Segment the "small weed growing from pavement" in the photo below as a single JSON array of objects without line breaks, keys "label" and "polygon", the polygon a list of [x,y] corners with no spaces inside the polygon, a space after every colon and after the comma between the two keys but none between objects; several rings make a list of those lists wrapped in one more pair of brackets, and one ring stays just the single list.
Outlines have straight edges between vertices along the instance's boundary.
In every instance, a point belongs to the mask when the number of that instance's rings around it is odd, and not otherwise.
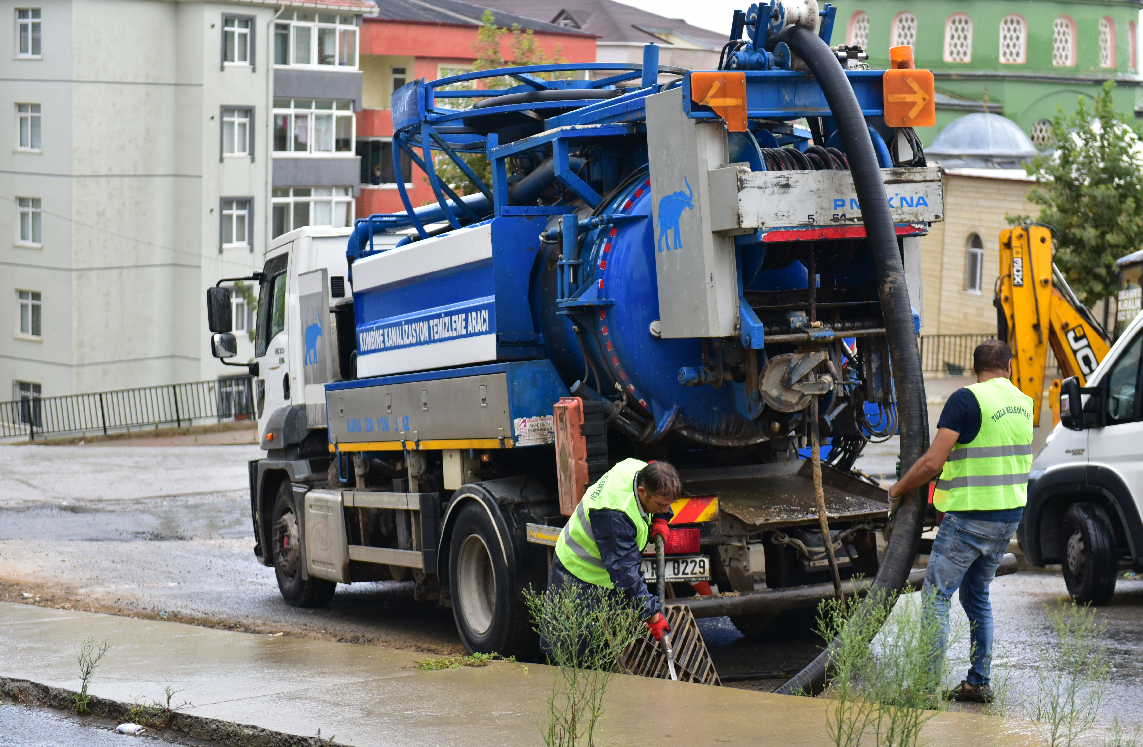
[{"label": "small weed growing from pavement", "polygon": [[179,692],[168,685],[164,691],[164,700],[147,703],[143,701],[138,701],[131,707],[129,712],[132,721],[160,732],[169,727],[174,713],[179,710],[193,706],[190,702],[185,701],[178,704],[173,704],[174,696]]},{"label": "small weed growing from pavement", "polygon": [[547,747],[594,747],[594,730],[603,712],[603,699],[618,669],[622,653],[644,633],[644,626],[637,611],[616,591],[599,587],[584,588],[570,583],[537,594],[530,589],[525,590],[525,598],[537,632],[546,644],[548,662],[558,668],[549,697],[546,723],[541,725],[542,737]]},{"label": "small weed growing from pavement", "polygon": [[517,661],[514,656],[504,657],[494,652],[489,654],[475,653],[466,656],[456,655],[416,662],[422,670],[427,671],[454,669],[461,667],[483,667],[494,661],[513,662]]},{"label": "small weed growing from pavement", "polygon": [[1049,625],[1047,641],[1036,643],[1036,652],[1040,663],[1036,673],[1036,690],[1033,703],[1035,720],[1045,725],[1045,740],[1050,747],[1069,747],[1094,724],[1108,688],[1109,659],[1107,645],[1101,641],[1107,626],[1096,619],[1094,610],[1070,601],[1052,608],[1044,606]]},{"label": "small weed growing from pavement", "polygon": [[81,691],[72,697],[76,704],[77,712],[82,714],[88,712],[88,705],[91,699],[88,691],[91,680],[99,662],[111,647],[110,642],[106,640],[97,643],[93,637],[89,637],[83,642],[77,655],[77,660],[80,671]]},{"label": "small weed growing from pavement", "polygon": [[931,596],[874,591],[848,614],[837,602],[825,602],[820,609],[819,632],[829,640],[837,640],[830,648],[831,679],[828,692],[833,701],[827,711],[827,729],[836,747],[856,747],[871,730],[878,744],[890,747],[916,747],[922,727],[944,706],[942,689],[944,658],[940,643],[940,622],[929,610]]},{"label": "small weed growing from pavement", "polygon": [[317,744],[323,747],[330,747],[334,744],[334,740],[336,735],[332,735],[328,738],[322,738],[320,727],[317,731],[315,739],[317,740]]},{"label": "small weed growing from pavement", "polygon": [[1116,716],[1113,720],[1110,733],[1104,743],[1105,747],[1137,747],[1140,739],[1143,734],[1143,727],[1136,726],[1134,730],[1128,732]]}]

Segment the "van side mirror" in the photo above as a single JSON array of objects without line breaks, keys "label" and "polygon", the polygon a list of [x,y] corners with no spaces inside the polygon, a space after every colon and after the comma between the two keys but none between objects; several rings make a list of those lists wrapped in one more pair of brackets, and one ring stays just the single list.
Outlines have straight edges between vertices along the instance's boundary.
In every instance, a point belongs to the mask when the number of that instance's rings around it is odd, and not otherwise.
[{"label": "van side mirror", "polygon": [[[226,287],[215,286],[207,289],[207,309],[209,330],[213,333],[231,333],[233,326],[232,319],[231,290]],[[212,348],[214,344],[212,339]]]},{"label": "van side mirror", "polygon": [[211,342],[212,355],[216,358],[223,359],[233,357],[237,355],[237,342],[233,333],[229,332],[220,332],[212,335]]},{"label": "van side mirror", "polygon": [[1084,430],[1084,421],[1082,409],[1081,389],[1077,378],[1073,376],[1062,381],[1060,391],[1060,422],[1065,428],[1076,431]]}]

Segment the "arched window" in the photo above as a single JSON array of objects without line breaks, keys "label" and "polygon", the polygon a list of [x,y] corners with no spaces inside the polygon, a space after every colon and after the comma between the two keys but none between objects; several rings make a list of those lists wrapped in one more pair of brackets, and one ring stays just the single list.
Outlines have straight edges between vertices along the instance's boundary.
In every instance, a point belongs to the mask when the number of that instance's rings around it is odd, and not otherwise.
[{"label": "arched window", "polygon": [[1134,21],[1128,21],[1129,40],[1129,50],[1128,63],[1130,71],[1135,71],[1138,69],[1137,54],[1137,28]]},{"label": "arched window", "polygon": [[1053,66],[1059,66],[1070,67],[1076,64],[1075,24],[1073,20],[1066,16],[1056,18],[1053,24],[1053,43],[1052,62]]},{"label": "arched window", "polygon": [[1030,131],[1030,139],[1035,146],[1041,148],[1049,144],[1052,139],[1052,123],[1046,119],[1039,119],[1032,127]]},{"label": "arched window", "polygon": [[869,28],[869,19],[867,14],[863,11],[857,11],[851,15],[849,22],[847,36],[847,44],[851,46],[860,46],[863,50],[867,49],[867,44]]},{"label": "arched window", "polygon": [[981,237],[974,232],[968,238],[966,245],[966,274],[965,291],[981,293],[982,285],[984,248]]},{"label": "arched window", "polygon": [[943,58],[945,62],[956,63],[967,63],[971,61],[973,25],[971,18],[965,13],[953,13],[946,22]]},{"label": "arched window", "polygon": [[1026,57],[1027,38],[1025,21],[1020,15],[1012,14],[1002,19],[1000,26],[1000,40],[999,63],[1004,64],[1024,64]]},{"label": "arched window", "polygon": [[1099,21],[1100,66],[1104,68],[1114,68],[1116,65],[1116,38],[1114,22],[1108,17],[1103,17]]},{"label": "arched window", "polygon": [[893,46],[915,46],[917,33],[917,19],[915,15],[909,12],[900,12],[894,19],[891,37],[893,41]]}]

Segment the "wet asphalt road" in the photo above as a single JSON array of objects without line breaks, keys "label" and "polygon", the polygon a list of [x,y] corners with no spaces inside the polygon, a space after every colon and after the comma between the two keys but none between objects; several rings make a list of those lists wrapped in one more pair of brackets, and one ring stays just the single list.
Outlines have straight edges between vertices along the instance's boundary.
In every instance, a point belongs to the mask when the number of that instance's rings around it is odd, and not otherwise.
[{"label": "wet asphalt road", "polygon": [[188,747],[205,747],[207,743],[167,733],[157,733],[149,730],[137,736],[126,736],[115,731],[117,724],[99,719],[71,714],[47,708],[36,708],[6,703],[0,706],[0,747],[112,747],[123,747],[125,740],[138,740],[131,743],[138,744],[158,743],[184,745]]},{"label": "wet asphalt road", "polygon": [[[0,595],[0,599],[179,621],[265,633],[275,632],[440,653],[460,652],[451,611],[430,603],[413,602],[410,585],[387,582],[342,586],[328,609],[299,610],[286,606],[279,596],[272,570],[255,560],[244,463],[259,454],[255,446],[142,447],[133,446],[87,447],[0,446]],[[1034,571],[998,579],[993,586],[997,646],[996,675],[1009,672],[1017,693],[1028,690],[1036,661],[1030,643],[1044,636],[1043,606],[1064,599],[1065,587],[1058,572]],[[1106,639],[1113,656],[1112,691],[1103,714],[1143,725],[1143,660],[1143,580],[1121,580],[1113,603],[1097,612],[1109,626]],[[788,626],[766,642],[747,639],[724,617],[699,622],[720,674],[796,671],[820,651],[821,641],[804,629]],[[897,451],[893,442],[870,446],[861,466],[891,480]],[[780,681],[766,678],[747,685],[769,691]]]}]

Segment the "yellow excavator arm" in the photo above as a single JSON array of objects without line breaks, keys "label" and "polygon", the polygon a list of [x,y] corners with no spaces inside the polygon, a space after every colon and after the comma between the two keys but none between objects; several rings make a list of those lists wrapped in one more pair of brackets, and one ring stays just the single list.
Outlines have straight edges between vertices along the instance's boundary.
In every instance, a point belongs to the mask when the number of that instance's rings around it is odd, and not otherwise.
[{"label": "yellow excavator arm", "polygon": [[[1064,377],[1077,376],[1082,387],[1111,348],[1107,334],[1088,309],[1076,297],[1052,261],[1052,244],[1050,230],[1042,225],[1026,224],[1000,233],[1000,274],[994,303],[998,310],[999,335],[1013,350],[1013,383],[1034,400],[1034,425],[1039,424],[1048,348],[1052,349]],[[1053,425],[1059,421],[1059,379],[1053,379],[1049,399],[1053,414]]]}]

